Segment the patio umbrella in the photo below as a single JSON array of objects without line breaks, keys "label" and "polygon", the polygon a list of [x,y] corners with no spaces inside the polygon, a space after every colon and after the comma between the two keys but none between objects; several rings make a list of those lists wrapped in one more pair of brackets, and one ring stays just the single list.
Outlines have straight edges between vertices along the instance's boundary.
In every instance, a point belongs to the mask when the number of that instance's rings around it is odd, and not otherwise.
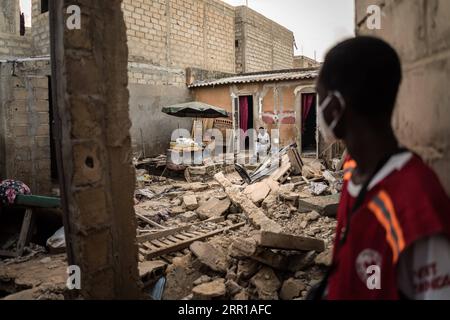
[{"label": "patio umbrella", "polygon": [[166,107],[162,108],[162,112],[174,116],[179,117],[202,118],[228,118],[228,114],[226,110],[216,107],[200,102],[189,102],[187,103],[179,104]]}]

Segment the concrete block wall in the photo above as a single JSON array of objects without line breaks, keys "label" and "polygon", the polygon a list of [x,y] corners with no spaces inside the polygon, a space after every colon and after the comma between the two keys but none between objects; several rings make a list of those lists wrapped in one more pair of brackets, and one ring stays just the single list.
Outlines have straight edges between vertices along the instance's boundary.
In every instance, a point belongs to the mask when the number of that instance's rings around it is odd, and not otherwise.
[{"label": "concrete block wall", "polygon": [[293,58],[294,54],[293,47],[294,37],[293,32],[289,30],[251,9],[245,6],[240,6],[235,9],[236,15],[235,23],[236,33],[236,72],[243,73],[285,69],[289,69],[293,68]]},{"label": "concrete block wall", "polygon": [[29,186],[34,194],[50,195],[52,186],[51,179],[51,170],[49,112],[48,77],[50,73],[50,65],[49,60],[38,60],[36,61],[14,62],[6,62],[0,63],[0,97],[1,109],[0,152],[2,156],[0,162],[0,180],[8,178],[21,180]]},{"label": "concrete block wall", "polygon": [[[449,89],[450,77],[450,0],[356,0],[356,14],[357,34],[372,35],[380,37],[392,44],[400,54],[402,60],[404,77],[393,122],[395,130],[401,142],[421,155],[425,161],[432,166],[440,178],[448,193],[450,194],[450,125],[448,119],[450,119],[450,93]],[[373,3],[382,6],[383,13],[381,30],[368,30],[366,21],[367,17],[367,7]]]},{"label": "concrete block wall", "polygon": [[122,6],[126,24],[129,53],[128,73],[130,96],[130,115],[132,122],[131,134],[133,143],[133,149],[148,156],[154,156],[166,152],[173,131],[179,127],[191,130],[192,119],[180,119],[162,114],[161,108],[168,105],[192,101],[192,96],[186,86],[186,68],[193,67],[209,70],[231,73],[235,72],[234,31],[234,7],[218,0],[124,0]]},{"label": "concrete block wall", "polygon": [[41,0],[32,0],[32,38],[33,52],[33,56],[42,56],[50,54],[50,43],[49,20],[49,12],[41,13]]},{"label": "concrete block wall", "polygon": [[26,30],[25,36],[20,36],[20,9],[18,0],[0,0],[0,59],[10,59],[16,57],[23,57],[31,55],[31,35],[29,34],[30,30]]},{"label": "concrete block wall", "polygon": [[[145,69],[153,69],[152,72],[138,72],[130,70],[130,82],[142,84],[169,83],[180,86],[185,84],[185,75],[183,70],[188,67],[196,67],[211,70],[227,72],[234,72],[235,68],[234,55],[234,8],[218,0],[124,0],[122,7],[126,21],[129,52],[129,62],[138,63]],[[161,67],[159,70],[151,66]]]}]

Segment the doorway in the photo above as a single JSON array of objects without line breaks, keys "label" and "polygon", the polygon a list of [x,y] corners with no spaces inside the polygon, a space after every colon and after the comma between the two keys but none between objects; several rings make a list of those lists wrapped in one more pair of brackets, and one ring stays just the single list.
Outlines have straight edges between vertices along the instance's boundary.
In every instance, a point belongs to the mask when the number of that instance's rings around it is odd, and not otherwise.
[{"label": "doorway", "polygon": [[248,150],[250,146],[250,138],[247,134],[248,130],[254,129],[254,123],[253,100],[253,96],[249,95],[250,96],[239,96],[239,127],[245,134],[245,149]]},{"label": "doorway", "polygon": [[301,130],[302,140],[302,153],[307,154],[316,154],[318,145],[317,136],[317,97],[316,93],[306,93],[301,95],[301,103],[302,125]]}]

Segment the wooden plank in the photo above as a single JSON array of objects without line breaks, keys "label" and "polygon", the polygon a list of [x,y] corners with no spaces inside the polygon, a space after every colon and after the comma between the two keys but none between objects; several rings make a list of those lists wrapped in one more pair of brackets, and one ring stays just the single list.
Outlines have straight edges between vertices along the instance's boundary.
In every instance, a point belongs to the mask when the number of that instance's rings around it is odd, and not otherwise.
[{"label": "wooden plank", "polygon": [[224,221],[224,217],[219,217],[196,223],[183,226],[171,229],[166,229],[166,230],[151,234],[138,236],[137,239],[137,243],[141,243],[152,240],[165,237],[171,235],[179,233],[179,232],[187,230],[194,226],[209,222],[214,223],[221,222],[219,221]]},{"label": "wooden plank", "polygon": [[32,209],[27,209],[24,216],[23,220],[20,234],[19,239],[17,243],[17,247],[16,252],[17,256],[21,256],[23,253],[25,247],[30,238],[31,228],[32,217],[33,215]]},{"label": "wooden plank", "polygon": [[243,222],[228,227],[213,231],[204,235],[192,238],[173,245],[174,246],[169,246],[153,252],[151,252],[146,255],[146,260],[151,259],[155,257],[161,256],[169,253],[181,250],[188,247],[191,244],[196,241],[199,241],[210,237],[221,233],[225,231],[238,228],[246,224]]},{"label": "wooden plank", "polygon": [[260,246],[275,249],[288,250],[311,251],[321,252],[325,250],[325,245],[324,241],[317,239],[297,236],[281,233],[266,232],[262,231],[258,237],[258,243]]},{"label": "wooden plank", "polygon": [[161,229],[165,230],[164,229],[166,228],[153,221],[136,212],[136,216],[145,222],[150,224],[151,225],[160,229]]},{"label": "wooden plank", "polygon": [[17,257],[17,254],[15,250],[10,251],[4,250],[0,250],[0,257],[13,257],[13,258]]}]

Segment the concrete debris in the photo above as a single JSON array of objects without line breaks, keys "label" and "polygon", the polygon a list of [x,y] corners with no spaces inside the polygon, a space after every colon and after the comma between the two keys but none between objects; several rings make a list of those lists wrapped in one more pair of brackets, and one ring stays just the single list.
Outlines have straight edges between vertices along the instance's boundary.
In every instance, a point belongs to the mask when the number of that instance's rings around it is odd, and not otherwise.
[{"label": "concrete debris", "polygon": [[164,262],[159,260],[154,260],[156,261],[146,261],[140,264],[139,265],[139,275],[144,285],[144,287],[148,287],[152,285],[162,276],[163,276],[167,267],[167,263]]},{"label": "concrete debris", "polygon": [[180,220],[181,221],[187,223],[195,221],[198,217],[196,212],[190,211],[183,213],[178,216],[178,217]]},{"label": "concrete debris", "polygon": [[316,211],[322,215],[331,217],[335,217],[337,213],[337,210],[340,199],[340,193],[335,195],[325,196],[300,199],[299,202],[298,211],[301,213],[306,213],[312,211]]},{"label": "concrete debris", "polygon": [[244,212],[248,217],[253,224],[258,227],[262,230],[270,230],[274,232],[279,232],[283,229],[277,223],[267,217],[261,209],[256,206],[253,202],[225,177],[223,173],[219,173],[214,177],[224,189],[227,194],[233,203],[242,208]]},{"label": "concrete debris", "polygon": [[303,237],[282,233],[275,233],[266,231],[262,231],[259,236],[257,241],[260,246],[270,248],[285,250],[313,251],[320,252],[325,251],[325,246],[324,241],[318,239]]},{"label": "concrete debris", "polygon": [[225,280],[221,278],[213,281],[212,282],[204,283],[195,287],[192,289],[193,297],[194,300],[211,300],[215,298],[217,298],[224,297],[226,293]]},{"label": "concrete debris", "polygon": [[206,283],[211,282],[212,280],[212,278],[206,275],[202,275],[202,276],[198,278],[198,279],[193,282],[193,285],[196,286]]},{"label": "concrete debris", "polygon": [[251,284],[255,287],[258,294],[258,298],[261,300],[277,300],[279,299],[278,295],[278,291],[281,287],[281,283],[274,271],[270,268],[264,267],[255,275],[250,280]]},{"label": "concrete debris", "polygon": [[[167,234],[168,240],[174,237],[194,236],[200,226],[210,232],[215,230],[214,223],[236,224],[243,223],[240,228],[217,234],[208,239],[192,242],[188,250],[177,253],[179,257],[157,262],[164,265],[164,275],[167,281],[163,299],[211,300],[216,299],[250,300],[261,299],[281,299],[285,300],[304,299],[311,287],[321,279],[332,260],[332,247],[336,223],[335,217],[340,197],[343,173],[326,167],[322,161],[303,159],[293,150],[267,160],[268,166],[241,166],[238,173],[232,168],[211,165],[191,166],[185,172],[186,182],[167,178],[161,179],[146,172],[141,172],[136,194],[137,212],[144,217],[158,223],[162,230],[140,218],[139,230],[142,239],[156,239],[153,235],[157,233]],[[147,269],[149,275],[162,268],[146,266],[144,261],[139,270]],[[273,167],[274,163],[282,166]],[[335,160],[334,167],[338,165]]]},{"label": "concrete debris", "polygon": [[191,252],[199,259],[201,263],[205,265],[214,271],[225,274],[227,271],[227,263],[225,254],[224,254],[209,243],[201,242],[198,241],[191,244],[190,247]]},{"label": "concrete debris", "polygon": [[199,207],[196,196],[194,195],[187,195],[183,197],[183,204],[186,209],[190,211],[196,210]]},{"label": "concrete debris", "polygon": [[220,200],[217,198],[213,197],[201,205],[200,206],[196,211],[200,219],[205,220],[212,218],[219,217],[225,214],[228,210],[230,208],[231,202],[228,198],[222,199],[224,200]]},{"label": "concrete debris", "polygon": [[262,181],[248,186],[247,187],[244,191],[244,193],[255,205],[260,206],[263,201],[268,195],[271,191],[270,185],[265,182],[266,181]]},{"label": "concrete debris", "polygon": [[283,282],[280,292],[280,298],[283,300],[291,300],[300,296],[302,291],[304,291],[306,288],[305,284],[300,280],[292,278],[289,278],[289,279]]},{"label": "concrete debris", "polygon": [[310,190],[313,195],[318,196],[322,195],[323,194],[328,190],[328,186],[324,183],[320,183],[312,182],[310,184]]}]

